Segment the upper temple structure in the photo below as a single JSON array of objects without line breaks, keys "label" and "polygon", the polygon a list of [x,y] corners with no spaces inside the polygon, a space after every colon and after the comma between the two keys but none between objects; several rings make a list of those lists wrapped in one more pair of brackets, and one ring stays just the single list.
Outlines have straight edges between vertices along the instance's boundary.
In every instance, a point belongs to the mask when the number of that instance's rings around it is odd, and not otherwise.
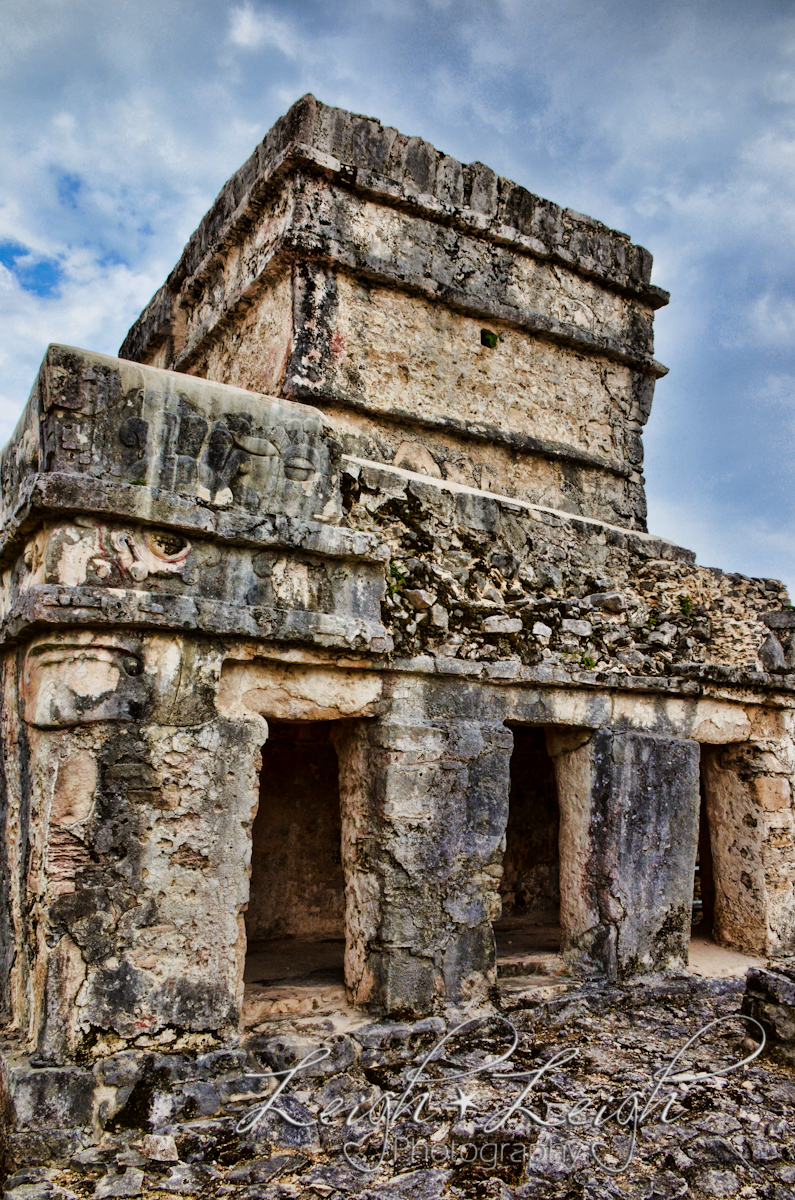
[{"label": "upper temple structure", "polygon": [[282,118],[223,190],[115,357],[53,344],[2,463],[2,733],[0,961],[8,1154],[25,1163],[84,1146],[131,1112],[146,1055],[206,1055],[233,1047],[280,1007],[280,986],[295,973],[343,983],[348,1005],[391,1019],[477,1009],[496,1002],[498,982],[539,951],[562,973],[619,981],[686,970],[694,904],[719,944],[769,958],[795,953],[795,615],[782,584],[696,566],[693,554],[646,532],[642,432],[663,367],[653,358],[652,315],[669,297],[651,282],[651,255],[620,232],[534,195],[478,163],[462,165],[421,140],[305,97]]}]

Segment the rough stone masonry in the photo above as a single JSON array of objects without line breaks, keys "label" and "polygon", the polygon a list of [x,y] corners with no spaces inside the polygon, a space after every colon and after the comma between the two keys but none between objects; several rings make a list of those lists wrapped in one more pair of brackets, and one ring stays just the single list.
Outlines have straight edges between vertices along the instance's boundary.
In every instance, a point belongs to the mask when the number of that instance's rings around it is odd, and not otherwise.
[{"label": "rough stone masonry", "polygon": [[[682,971],[688,956],[696,862],[711,862],[715,938],[724,945],[774,958],[795,952],[795,614],[780,583],[698,567],[692,554],[646,532],[642,434],[662,366],[653,359],[652,317],[668,295],[650,282],[651,256],[622,233],[537,197],[478,163],[463,166],[422,141],[306,97],[289,110],[225,187],[115,358],[51,345],[2,465],[2,831],[0,958],[8,1144],[38,1155],[85,1145],[122,1112],[131,1094],[124,1068],[138,1053],[220,1053],[238,1037],[249,943],[342,938],[348,1002],[385,1017],[413,1018],[487,1005],[496,981],[494,924],[504,912],[559,918],[562,955],[571,974],[617,981]],[[309,771],[318,799],[269,800],[269,780],[288,790],[291,771]],[[536,788],[548,816],[512,817]]]}]

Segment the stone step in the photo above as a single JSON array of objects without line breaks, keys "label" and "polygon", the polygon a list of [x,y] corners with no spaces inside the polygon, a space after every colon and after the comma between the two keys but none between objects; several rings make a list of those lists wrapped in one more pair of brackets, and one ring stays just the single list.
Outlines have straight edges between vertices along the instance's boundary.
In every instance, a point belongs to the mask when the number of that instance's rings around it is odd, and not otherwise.
[{"label": "stone step", "polygon": [[557,977],[566,973],[566,966],[561,956],[553,953],[535,953],[502,956],[498,958],[497,965],[498,979],[511,978],[529,975],[539,975]]}]

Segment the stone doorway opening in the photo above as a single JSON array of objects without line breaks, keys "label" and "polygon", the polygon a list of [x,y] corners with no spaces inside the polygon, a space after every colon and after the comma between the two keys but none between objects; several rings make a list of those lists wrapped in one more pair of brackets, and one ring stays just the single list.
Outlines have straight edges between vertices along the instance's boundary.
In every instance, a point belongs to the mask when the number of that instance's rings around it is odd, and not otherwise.
[{"label": "stone doorway opening", "polygon": [[557,973],[563,968],[559,956],[561,941],[560,908],[560,862],[559,849],[560,811],[554,765],[546,746],[546,732],[543,727],[511,726],[514,742],[510,766],[509,810],[501,885],[502,915],[494,924],[499,976]]},{"label": "stone doorway opening", "polygon": [[703,762],[699,782],[699,822],[698,843],[694,876],[693,898],[691,932],[692,937],[713,939],[713,929],[715,914],[715,883],[710,826],[706,801]]},{"label": "stone doorway opening", "polygon": [[696,975],[714,977],[735,977],[744,975],[749,966],[761,964],[764,960],[755,955],[766,952],[754,878],[758,866],[757,817],[748,804],[749,796],[737,767],[738,751],[741,762],[744,754],[743,746],[701,746],[699,801],[699,833],[694,878],[691,935],[689,950],[689,970]]},{"label": "stone doorway opening", "polygon": [[256,1000],[260,1012],[263,1006],[273,1014],[316,1010],[327,992],[341,994],[344,986],[345,914],[344,878],[341,857],[341,820],[338,759],[331,737],[331,721],[269,721],[269,737],[262,749],[259,808],[253,824],[250,896],[245,918],[247,945],[244,978],[247,1008]]}]

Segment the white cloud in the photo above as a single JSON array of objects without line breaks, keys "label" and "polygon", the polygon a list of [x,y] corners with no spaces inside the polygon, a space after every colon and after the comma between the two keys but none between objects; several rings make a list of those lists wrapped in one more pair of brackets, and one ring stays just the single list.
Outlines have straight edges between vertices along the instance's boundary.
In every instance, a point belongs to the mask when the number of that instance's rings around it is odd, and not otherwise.
[{"label": "white cloud", "polygon": [[781,411],[786,412],[795,409],[795,374],[772,373],[766,380],[763,387],[763,395],[766,402],[774,406],[778,406]]},{"label": "white cloud", "polygon": [[766,290],[755,298],[748,301],[745,311],[736,313],[734,319],[725,327],[720,336],[721,344],[727,346],[790,349],[795,343],[795,298],[776,290]]},{"label": "white cloud", "polygon": [[267,10],[256,10],[249,2],[232,9],[228,39],[232,45],[245,49],[256,50],[266,46],[273,46],[290,59],[297,57],[297,40],[293,31],[288,24]]}]

